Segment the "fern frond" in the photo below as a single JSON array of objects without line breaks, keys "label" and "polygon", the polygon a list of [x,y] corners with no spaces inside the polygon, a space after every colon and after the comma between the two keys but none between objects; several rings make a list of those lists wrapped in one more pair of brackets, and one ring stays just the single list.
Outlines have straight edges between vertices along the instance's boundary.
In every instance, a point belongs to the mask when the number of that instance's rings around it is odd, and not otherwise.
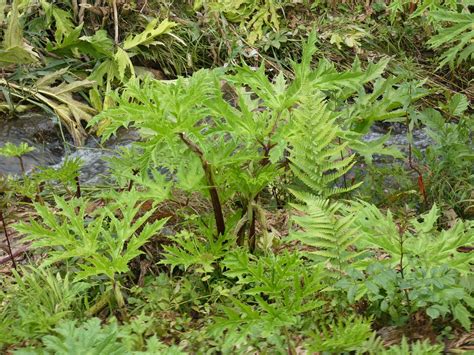
[{"label": "fern frond", "polygon": [[371,327],[371,321],[352,316],[348,318],[342,318],[329,324],[321,324],[318,328],[318,332],[313,335],[309,340],[308,347],[313,351],[327,353],[342,353],[359,350],[363,347],[373,334]]},{"label": "fern frond", "polygon": [[343,193],[351,190],[358,186],[344,187],[333,186],[337,181],[353,167],[355,155],[351,155],[343,156],[347,148],[347,143],[335,144],[335,139],[340,135],[341,131],[339,127],[335,122],[335,118],[330,111],[326,109],[326,104],[322,99],[309,102],[304,102],[295,112],[295,138],[291,143],[292,147],[290,159],[291,163],[291,168],[296,177],[314,194],[326,198],[336,194]]},{"label": "fern frond", "polygon": [[344,216],[338,212],[342,209],[343,205],[339,203],[331,203],[327,200],[316,197],[309,197],[296,193],[298,197],[304,200],[305,205],[294,204],[293,206],[301,215],[294,216],[293,219],[302,229],[293,233],[291,239],[300,241],[302,244],[315,248],[309,252],[324,259],[341,274],[345,269],[359,253],[350,250],[350,247],[355,244],[358,238],[357,229],[354,225],[355,216],[351,215]]}]

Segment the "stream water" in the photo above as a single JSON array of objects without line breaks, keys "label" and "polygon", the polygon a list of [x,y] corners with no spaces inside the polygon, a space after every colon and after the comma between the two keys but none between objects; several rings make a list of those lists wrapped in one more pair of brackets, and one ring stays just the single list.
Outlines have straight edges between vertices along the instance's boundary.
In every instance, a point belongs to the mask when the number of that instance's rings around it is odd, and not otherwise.
[{"label": "stream water", "polygon": [[[25,142],[36,149],[24,157],[25,170],[30,171],[37,166],[59,166],[66,157],[80,157],[83,161],[80,179],[83,184],[94,184],[100,182],[107,173],[108,168],[105,158],[114,154],[118,147],[128,145],[137,140],[138,136],[136,132],[129,130],[120,131],[116,137],[101,145],[98,138],[91,136],[83,148],[77,148],[72,145],[72,141],[67,133],[62,134],[60,127],[53,118],[43,113],[32,112],[13,119],[2,119],[0,114],[0,147],[7,142],[18,143]],[[392,134],[386,144],[398,146],[403,150],[407,148],[407,141],[406,132],[402,126],[391,126]],[[0,157],[0,175],[20,173],[20,166],[17,159]],[[414,145],[423,150],[432,142],[423,130],[414,131]],[[376,140],[387,133],[388,125],[376,125],[369,134],[364,137],[366,141]]]}]

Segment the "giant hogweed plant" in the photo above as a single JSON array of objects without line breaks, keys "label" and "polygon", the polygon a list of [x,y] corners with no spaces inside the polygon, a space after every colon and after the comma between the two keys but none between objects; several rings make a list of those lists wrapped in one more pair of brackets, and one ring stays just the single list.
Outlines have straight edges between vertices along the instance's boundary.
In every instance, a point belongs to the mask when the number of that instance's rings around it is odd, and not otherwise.
[{"label": "giant hogweed plant", "polygon": [[[359,66],[345,72],[338,72],[328,60],[321,60],[314,70],[311,65],[316,48],[316,33],[312,32],[304,45],[301,61],[292,63],[295,80],[287,81],[281,72],[272,81],[266,74],[263,66],[255,70],[245,65],[235,68],[233,74],[225,75],[220,71],[201,70],[189,78],[180,78],[173,82],[150,80],[132,80],[121,93],[115,94],[116,106],[96,116],[91,124],[106,122],[102,132],[103,140],[109,139],[120,127],[132,127],[139,130],[144,141],[135,145],[139,153],[133,164],[134,174],[129,168],[127,174],[138,179],[150,172],[165,168],[172,175],[171,179],[176,188],[189,193],[199,192],[208,199],[213,211],[215,236],[235,232],[238,244],[243,244],[245,236],[251,249],[255,248],[256,222],[263,211],[258,207],[260,194],[280,176],[286,173],[287,157],[301,132],[309,128],[304,125],[307,120],[328,132],[332,132],[337,123],[334,119],[321,120],[322,116],[311,113],[317,102],[323,107],[331,95],[336,95],[345,89],[355,93],[361,85],[379,76],[387,62],[369,65],[365,73]],[[317,153],[316,161],[318,173],[323,175],[333,171],[347,171],[352,163],[352,158],[339,160],[341,153],[345,155],[346,145],[335,149],[333,139],[346,137],[338,127]],[[327,177],[318,183],[321,189],[331,190],[334,179]],[[366,146],[359,142],[359,147],[362,151]]]},{"label": "giant hogweed plant", "polygon": [[227,254],[222,263],[225,267],[224,275],[234,284],[238,291],[226,289],[222,294],[230,302],[221,306],[221,316],[215,317],[214,323],[209,329],[210,334],[220,340],[223,352],[238,352],[241,347],[246,344],[257,350],[262,346],[262,340],[270,344],[277,353],[285,352],[285,349],[292,349],[293,345],[287,337],[288,332],[293,332],[305,327],[304,316],[313,316],[318,319],[317,314],[323,313],[323,308],[326,302],[316,296],[325,286],[323,282],[325,276],[322,268],[308,269],[298,253],[287,253],[257,257],[250,254],[242,249]]},{"label": "giant hogweed plant", "polygon": [[155,210],[153,208],[144,213],[139,213],[143,200],[140,194],[134,190],[115,196],[115,201],[103,208],[99,208],[92,212],[87,212],[91,206],[91,201],[81,198],[69,200],[56,196],[55,200],[56,209],[46,205],[35,204],[35,208],[38,214],[38,219],[27,222],[20,222],[14,227],[19,231],[25,234],[25,240],[32,242],[32,247],[44,250],[47,255],[41,266],[46,267],[59,263],[65,263],[69,265],[75,276],[75,280],[86,280],[103,279],[107,280],[107,286],[103,297],[106,301],[112,291],[121,310],[125,306],[121,288],[121,281],[122,275],[128,273],[131,260],[143,253],[140,249],[149,239],[158,233],[165,223],[166,219],[157,220],[152,223],[146,223]]}]

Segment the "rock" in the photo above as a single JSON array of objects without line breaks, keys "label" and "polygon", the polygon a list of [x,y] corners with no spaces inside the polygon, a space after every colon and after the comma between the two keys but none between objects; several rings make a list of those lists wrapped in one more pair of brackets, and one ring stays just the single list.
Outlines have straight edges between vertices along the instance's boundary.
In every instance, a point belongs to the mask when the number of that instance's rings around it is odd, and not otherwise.
[{"label": "rock", "polygon": [[[58,163],[64,154],[65,146],[59,127],[50,116],[47,116],[43,113],[30,112],[13,119],[7,119],[0,116],[0,145],[10,142],[16,144],[24,142],[35,148],[33,152],[26,154],[23,158],[25,168],[28,172],[36,166],[45,165],[50,165]],[[0,156],[0,174],[21,174],[21,169],[17,158],[7,158]],[[66,143],[71,141],[69,135],[65,132]]]}]

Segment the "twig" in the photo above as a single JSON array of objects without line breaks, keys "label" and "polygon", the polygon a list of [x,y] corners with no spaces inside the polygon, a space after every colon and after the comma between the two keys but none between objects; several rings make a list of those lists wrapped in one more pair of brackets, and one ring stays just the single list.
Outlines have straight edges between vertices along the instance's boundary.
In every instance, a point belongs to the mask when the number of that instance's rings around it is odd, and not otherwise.
[{"label": "twig", "polygon": [[118,15],[117,4],[117,0],[113,0],[112,4],[113,6],[114,25],[114,40],[116,45],[117,45],[119,41],[119,37],[118,20]]},{"label": "twig", "polygon": [[[404,260],[404,241],[403,236],[404,238],[405,229],[400,225],[398,225],[399,238],[399,242],[400,260],[399,259],[400,274],[402,279],[405,280],[404,267],[405,269]],[[411,308],[411,304],[409,296],[408,291],[405,287],[403,290],[406,299],[408,310],[412,309]]]},{"label": "twig", "polygon": [[18,157],[19,160],[22,173],[22,175],[26,175],[26,172],[23,160],[21,156]]},{"label": "twig", "polygon": [[14,258],[17,257],[25,252],[29,249],[29,245],[27,245],[20,247],[20,248],[13,251],[12,251],[11,255],[10,255],[0,258],[0,265],[4,264],[8,262]]},{"label": "twig", "polygon": [[7,229],[6,223],[4,218],[3,211],[0,210],[0,219],[3,225],[3,226],[5,237],[7,244],[8,252],[14,268],[17,270],[17,266],[15,261],[14,256],[12,252],[10,240],[9,235]]},{"label": "twig", "polygon": [[73,12],[73,16],[76,21],[78,18],[78,4],[77,0],[72,0],[71,3],[72,8]]},{"label": "twig", "polygon": [[83,23],[84,21],[84,17],[85,11],[87,4],[87,0],[81,0],[80,6],[79,8],[79,12],[78,19],[79,25]]},{"label": "twig", "polygon": [[[344,188],[347,189],[346,173],[344,173],[343,176]],[[342,151],[342,149],[340,153],[341,161],[344,160],[344,156]],[[338,138],[338,143],[340,147],[341,144],[341,140],[339,136]]]},{"label": "twig", "polygon": [[148,5],[148,0],[144,0],[140,10],[139,12],[140,14],[143,13],[145,9]]}]

